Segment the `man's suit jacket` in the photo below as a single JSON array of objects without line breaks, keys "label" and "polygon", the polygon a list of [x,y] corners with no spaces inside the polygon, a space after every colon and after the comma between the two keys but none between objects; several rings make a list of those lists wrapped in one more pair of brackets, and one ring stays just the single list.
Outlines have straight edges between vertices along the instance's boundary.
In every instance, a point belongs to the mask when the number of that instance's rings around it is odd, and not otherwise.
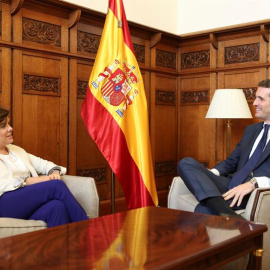
[{"label": "man's suit jacket", "polygon": [[[57,166],[61,169],[61,174],[66,174],[66,168],[58,166],[52,162],[45,160],[30,154],[20,147],[15,145],[9,144],[11,145],[7,145],[8,150],[19,159],[23,162],[30,172],[33,177],[37,176],[40,174],[47,175],[49,171],[53,168]],[[0,196],[5,192],[15,190],[21,187],[22,181],[19,177],[14,177],[9,167],[6,163],[4,159],[0,155]]]},{"label": "man's suit jacket", "polygon": [[[241,140],[237,145],[235,149],[229,157],[225,160],[219,163],[215,167],[220,173],[220,175],[225,176],[232,177],[234,173],[238,171],[242,168],[249,158],[250,153],[255,142],[257,138],[263,127],[264,122],[260,122],[249,126],[245,130],[243,136]],[[270,143],[268,143],[259,160],[253,172],[253,176],[251,174],[244,182],[249,181],[252,177],[258,177],[263,176],[270,177]]]}]

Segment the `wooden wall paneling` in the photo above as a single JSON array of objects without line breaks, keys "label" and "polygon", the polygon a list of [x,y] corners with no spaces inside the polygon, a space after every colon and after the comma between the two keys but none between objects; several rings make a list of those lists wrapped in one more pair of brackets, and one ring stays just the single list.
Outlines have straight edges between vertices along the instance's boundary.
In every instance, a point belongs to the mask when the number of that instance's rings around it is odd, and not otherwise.
[{"label": "wooden wall paneling", "polygon": [[[31,53],[26,51],[14,50],[13,59],[14,59],[13,76],[14,121],[15,139],[17,144],[23,147],[28,151],[34,154],[50,160],[63,166],[67,166],[67,131],[68,121],[67,117],[68,107],[68,59],[64,57],[50,56],[46,54]],[[64,20],[40,13],[23,9],[13,17],[14,32],[14,42],[21,43],[42,48],[49,48],[58,51],[62,49],[66,51],[68,47],[68,39],[62,35],[67,36],[67,24]]]},{"label": "wooden wall paneling", "polygon": [[59,154],[59,159],[61,166],[63,163],[65,167],[68,167],[68,124],[69,126],[68,119],[68,111],[69,107],[68,100],[69,93],[68,92],[68,81],[69,75],[68,58],[64,57],[61,57],[60,69],[61,89],[61,97],[59,97],[59,118],[57,124],[59,127],[58,135],[59,133],[59,138],[56,137],[56,144],[59,144],[60,149]]},{"label": "wooden wall paneling", "polygon": [[[150,97],[149,103],[150,109],[150,137],[152,149],[152,155],[154,171],[155,171],[155,147],[156,143],[155,138],[156,133],[155,126],[156,121],[155,114],[155,100],[156,80],[156,72],[152,71],[151,70],[150,77],[150,93],[149,97]],[[152,47],[151,49],[150,47],[150,65],[153,70],[155,69],[156,65],[156,47]]]},{"label": "wooden wall paneling", "polygon": [[210,67],[210,47],[209,42],[201,44],[201,42],[200,41],[198,45],[198,41],[194,41],[192,45],[191,41],[188,42],[184,42],[180,44],[181,49],[180,54],[181,62],[180,69],[182,74],[188,73],[193,72],[191,73],[196,73],[204,71],[208,71]]},{"label": "wooden wall paneling", "polygon": [[[268,63],[270,63],[270,54],[269,56],[270,48],[270,42],[267,42],[266,45],[266,56],[267,54],[266,61]],[[270,34],[268,33],[267,37],[269,38]],[[267,74],[268,76],[268,73]]]},{"label": "wooden wall paneling", "polygon": [[10,102],[8,102],[8,104],[5,104],[6,102],[4,104],[3,97],[7,96],[6,94],[2,94],[3,90],[2,92],[2,63],[3,65],[2,56],[2,48],[0,48],[0,106],[2,106],[8,109],[10,109]]},{"label": "wooden wall paneling", "polygon": [[213,57],[211,60],[211,49],[209,39],[202,38],[202,39],[187,40],[180,44],[180,51],[181,63],[180,68],[181,72],[180,77],[180,90],[179,94],[181,97],[179,107],[180,105],[180,126],[178,130],[180,137],[180,159],[186,157],[193,157],[208,167],[213,159],[213,149],[215,146],[215,126],[213,120],[205,119],[206,114],[210,103],[211,79],[209,71],[210,71],[210,64],[214,62]]},{"label": "wooden wall paneling", "polygon": [[31,153],[36,155],[40,155],[44,158],[52,161],[63,166],[67,166],[67,111],[68,95],[67,86],[68,70],[67,59],[52,57],[24,52],[22,58],[22,78],[23,82],[22,87],[22,110],[22,118],[21,145]]},{"label": "wooden wall paneling", "polygon": [[268,43],[270,42],[268,42],[264,39],[265,37],[261,35],[262,36],[259,36],[260,52],[259,62],[262,63],[266,63],[268,59]]},{"label": "wooden wall paneling", "polygon": [[205,119],[206,114],[208,109],[210,100],[209,99],[210,80],[209,73],[205,75],[195,76],[189,76],[181,79],[181,113],[180,117],[181,121],[181,128],[180,132],[181,136],[180,142],[181,146],[181,158],[189,156],[194,158],[207,165],[208,166],[210,160],[209,153],[210,145],[215,143],[213,136],[213,121],[209,121],[209,119]]},{"label": "wooden wall paneling", "polygon": [[1,4],[0,2],[1,10],[1,39],[5,41],[11,41],[11,28],[12,20],[10,12],[10,5],[7,4],[3,2]]},{"label": "wooden wall paneling", "polygon": [[152,110],[150,114],[154,113],[154,119],[151,114],[152,123],[151,122],[154,133],[150,135],[154,138],[154,143],[152,144],[154,148],[154,153],[153,157],[155,177],[159,200],[159,204],[162,206],[166,206],[167,200],[167,193],[173,176],[176,175],[177,153],[177,115],[176,104],[177,96],[176,98],[178,61],[178,49],[161,43],[156,43],[156,44],[152,51],[156,53],[150,55],[154,57],[151,60],[152,68],[155,68],[159,72],[155,72],[151,81],[152,86],[151,93],[151,102]]},{"label": "wooden wall paneling", "polygon": [[155,143],[155,174],[157,185],[157,190],[166,190],[170,184],[172,175],[176,175],[177,151],[177,122],[176,99],[177,77],[167,76],[157,74],[156,79],[155,104]]},{"label": "wooden wall paneling", "polygon": [[21,14],[22,12],[21,24],[22,30],[22,34],[21,38],[23,44],[40,48],[48,49],[52,49],[56,51],[67,51],[68,45],[68,41],[67,20],[46,14],[23,8]]},{"label": "wooden wall paneling", "polygon": [[[0,50],[0,100],[0,104],[5,108],[11,111],[12,109],[12,99],[11,84],[12,64],[12,60],[11,49],[2,47]],[[11,118],[12,120],[12,116],[11,114]]]},{"label": "wooden wall paneling", "polygon": [[[23,110],[22,101],[22,87],[23,81],[22,79],[23,75],[22,68],[22,50],[14,49],[12,54],[13,60],[12,67],[13,65],[12,76],[12,108],[13,126],[14,140],[14,144],[22,146],[22,108]],[[18,43],[22,43],[22,11],[20,10],[17,14],[12,17],[13,23],[12,27],[13,34],[12,38],[13,42]]]},{"label": "wooden wall paneling", "polygon": [[13,50],[13,71],[12,76],[13,74],[12,89],[12,110],[13,124],[14,144],[21,146],[22,146],[22,117],[23,113],[22,112],[23,108],[22,101],[22,73],[23,75],[22,68],[22,51],[18,50]]},{"label": "wooden wall paneling", "polygon": [[[181,148],[180,143],[181,135],[180,137],[181,123],[181,79],[179,75],[177,77],[177,82],[176,97],[176,101],[177,119],[176,133],[177,135],[177,147],[176,145],[177,151],[177,163],[178,163],[181,157]],[[181,64],[181,50],[179,47],[177,51],[178,59],[177,64],[178,70],[180,70]]]},{"label": "wooden wall paneling", "polygon": [[[212,132],[210,134],[211,138],[211,142],[209,146],[209,168],[211,168],[217,163],[218,149],[218,142],[217,138],[218,134],[217,129],[217,120],[215,119],[208,119],[208,124],[210,125],[211,129]],[[212,42],[216,43],[210,47],[210,68],[212,69],[216,69],[217,67],[217,58],[219,46],[218,42],[218,38],[214,35]],[[209,104],[210,106],[211,101],[216,89],[217,89],[217,73],[215,72],[211,72],[210,75]],[[207,112],[209,108],[209,106],[208,105]]]},{"label": "wooden wall paneling", "polygon": [[[3,107],[9,109],[11,112],[12,108],[11,85],[11,67],[12,69],[11,60],[11,48],[1,47],[0,50],[0,103]],[[10,12],[9,5],[5,3],[0,3],[0,39],[4,41],[11,41],[11,17]],[[11,116],[11,121],[12,119],[12,114]]]},{"label": "wooden wall paneling", "polygon": [[[69,59],[69,118],[69,130],[68,151],[69,149],[68,158],[68,162],[69,174],[76,175],[77,171],[76,172],[77,166],[77,139],[76,141],[77,135],[77,104],[78,82],[78,74],[77,65],[78,67],[77,59]],[[69,35],[70,41],[69,40],[70,48],[70,52],[75,53],[77,52],[77,25],[70,29]]]},{"label": "wooden wall paneling", "polygon": [[95,27],[95,26],[79,22],[77,26],[78,27],[77,32],[77,51],[78,55],[93,56],[91,57],[95,58],[97,53],[101,38],[102,32],[102,28]]},{"label": "wooden wall paneling", "polygon": [[174,73],[174,75],[177,71],[177,52],[176,48],[165,46],[161,44],[162,45],[158,45],[156,49],[156,58],[155,56],[156,64],[156,68],[164,72]]},{"label": "wooden wall paneling", "polygon": [[[2,94],[2,56],[0,59],[0,81],[1,79],[0,84],[0,106],[2,105],[3,107]],[[2,23],[3,21],[2,16],[3,18],[2,11],[2,3],[0,3],[0,38],[2,41]],[[2,48],[0,48],[1,52],[0,52],[2,55]]]},{"label": "wooden wall paneling", "polygon": [[264,57],[260,56],[264,50],[261,50],[260,36],[255,36],[253,37],[246,37],[239,39],[227,40],[219,42],[219,48],[218,67],[226,67],[227,69],[231,68],[231,69],[235,68],[251,66],[249,65],[259,63]]}]

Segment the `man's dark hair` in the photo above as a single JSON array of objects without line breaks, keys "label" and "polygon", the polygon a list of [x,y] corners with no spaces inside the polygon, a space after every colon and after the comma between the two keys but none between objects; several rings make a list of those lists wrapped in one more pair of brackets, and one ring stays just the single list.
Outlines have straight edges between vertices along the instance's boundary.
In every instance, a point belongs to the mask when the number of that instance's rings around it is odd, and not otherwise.
[{"label": "man's dark hair", "polygon": [[258,87],[270,88],[270,79],[267,79],[260,81],[258,85]]},{"label": "man's dark hair", "polygon": [[9,115],[9,111],[1,107],[0,108],[0,123],[5,120],[8,116]]}]

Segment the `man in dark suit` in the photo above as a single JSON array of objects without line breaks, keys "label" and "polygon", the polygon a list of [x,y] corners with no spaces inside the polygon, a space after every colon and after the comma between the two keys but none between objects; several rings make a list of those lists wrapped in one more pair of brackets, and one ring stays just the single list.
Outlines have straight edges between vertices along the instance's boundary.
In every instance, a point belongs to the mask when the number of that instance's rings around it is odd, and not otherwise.
[{"label": "man in dark suit", "polygon": [[240,218],[242,217],[233,211],[245,208],[249,197],[252,191],[258,187],[270,187],[270,146],[268,132],[268,124],[270,124],[270,79],[259,82],[256,94],[256,98],[253,104],[256,109],[255,116],[264,121],[249,126],[245,129],[244,134],[241,140],[237,145],[235,149],[227,159],[215,165],[213,169],[209,170],[192,158],[184,158],[178,164],[178,172],[188,188],[200,203],[196,207],[195,212],[217,215],[226,215]]}]

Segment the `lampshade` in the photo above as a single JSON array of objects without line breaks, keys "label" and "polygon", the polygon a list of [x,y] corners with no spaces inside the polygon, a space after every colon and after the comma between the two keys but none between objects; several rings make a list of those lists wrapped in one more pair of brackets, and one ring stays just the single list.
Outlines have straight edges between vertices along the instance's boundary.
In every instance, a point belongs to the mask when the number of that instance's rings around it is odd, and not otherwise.
[{"label": "lampshade", "polygon": [[236,118],[252,118],[252,116],[247,102],[244,93],[242,89],[217,89],[215,92],[207,113],[205,118],[225,118],[229,119]]}]

